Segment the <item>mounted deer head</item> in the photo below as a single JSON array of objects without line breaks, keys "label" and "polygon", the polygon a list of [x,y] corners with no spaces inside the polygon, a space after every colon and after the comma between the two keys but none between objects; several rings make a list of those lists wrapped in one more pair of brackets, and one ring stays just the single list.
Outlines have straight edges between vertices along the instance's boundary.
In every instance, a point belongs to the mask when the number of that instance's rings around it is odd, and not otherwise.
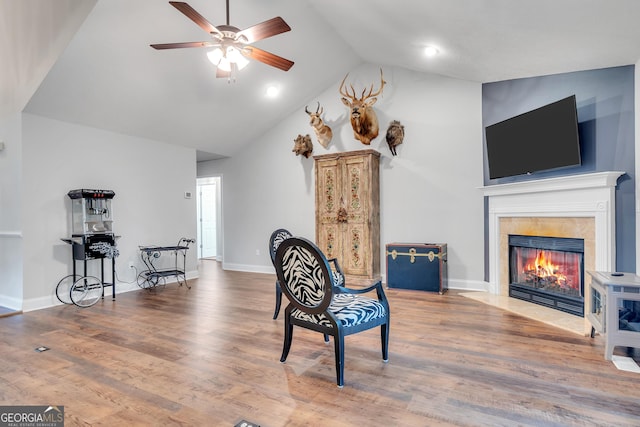
[{"label": "mounted deer head", "polygon": [[307,106],[305,106],[305,111],[310,117],[310,124],[313,128],[315,132],[318,142],[326,149],[332,138],[332,131],[330,127],[324,123],[321,117],[320,117],[323,113],[323,108],[321,108],[319,102],[315,113],[310,112]]},{"label": "mounted deer head", "polygon": [[365,145],[369,145],[371,141],[378,136],[379,130],[378,120],[375,112],[372,107],[378,99],[375,97],[382,93],[385,83],[382,70],[380,68],[381,80],[381,84],[379,90],[373,93],[373,83],[365,96],[366,88],[362,91],[360,98],[357,97],[353,85],[350,85],[351,93],[344,89],[344,84],[348,75],[345,76],[340,86],[339,91],[342,96],[342,102],[349,108],[350,114],[350,120],[354,133],[354,137]]}]

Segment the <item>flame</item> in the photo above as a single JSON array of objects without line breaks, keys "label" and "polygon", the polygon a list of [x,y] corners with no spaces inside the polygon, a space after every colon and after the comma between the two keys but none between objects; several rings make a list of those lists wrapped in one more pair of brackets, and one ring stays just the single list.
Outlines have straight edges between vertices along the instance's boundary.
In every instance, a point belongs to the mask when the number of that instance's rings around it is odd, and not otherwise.
[{"label": "flame", "polygon": [[525,271],[535,271],[535,273],[539,278],[555,277],[558,284],[565,285],[567,281],[567,276],[559,272],[560,266],[552,263],[551,261],[546,258],[544,251],[539,251],[535,259],[534,264],[530,263],[525,266]]}]

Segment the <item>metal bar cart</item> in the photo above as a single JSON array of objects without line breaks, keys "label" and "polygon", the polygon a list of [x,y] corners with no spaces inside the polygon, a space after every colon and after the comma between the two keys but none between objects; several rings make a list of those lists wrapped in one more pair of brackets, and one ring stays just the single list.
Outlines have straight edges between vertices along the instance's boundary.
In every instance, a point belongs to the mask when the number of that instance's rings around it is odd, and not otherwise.
[{"label": "metal bar cart", "polygon": [[[155,245],[145,246],[139,246],[141,260],[147,269],[141,272],[138,276],[137,281],[139,286],[144,289],[153,289],[159,286],[166,285],[166,277],[175,277],[180,286],[185,285],[189,290],[191,288],[186,279],[186,255],[190,244],[195,242],[195,239],[181,238],[176,246],[159,246]],[[172,268],[161,268],[156,264],[163,253],[173,254],[174,258],[174,262]]]}]

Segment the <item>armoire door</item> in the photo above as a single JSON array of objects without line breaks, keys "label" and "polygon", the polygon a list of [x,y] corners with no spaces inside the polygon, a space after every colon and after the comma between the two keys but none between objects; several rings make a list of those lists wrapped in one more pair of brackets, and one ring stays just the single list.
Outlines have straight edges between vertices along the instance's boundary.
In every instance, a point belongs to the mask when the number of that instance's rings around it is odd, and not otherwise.
[{"label": "armoire door", "polygon": [[316,243],[328,258],[337,258],[345,274],[370,278],[378,277],[380,273],[379,212],[379,153],[374,150],[363,150],[355,152],[338,153],[314,157],[316,168]]}]

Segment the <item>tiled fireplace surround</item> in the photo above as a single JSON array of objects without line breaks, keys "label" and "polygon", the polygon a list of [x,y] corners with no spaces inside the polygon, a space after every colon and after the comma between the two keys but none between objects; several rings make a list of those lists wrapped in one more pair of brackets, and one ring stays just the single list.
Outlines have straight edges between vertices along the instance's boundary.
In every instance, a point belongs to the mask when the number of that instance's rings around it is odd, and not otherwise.
[{"label": "tiled fireplace surround", "polygon": [[482,187],[484,195],[488,197],[488,211],[489,267],[490,281],[488,294],[476,298],[524,316],[536,319],[581,334],[588,334],[591,329],[585,319],[549,308],[508,297],[508,234],[582,238],[585,243],[584,263],[585,269],[585,281],[589,279],[586,270],[612,271],[615,267],[615,189],[617,180],[624,172],[601,172]]}]

